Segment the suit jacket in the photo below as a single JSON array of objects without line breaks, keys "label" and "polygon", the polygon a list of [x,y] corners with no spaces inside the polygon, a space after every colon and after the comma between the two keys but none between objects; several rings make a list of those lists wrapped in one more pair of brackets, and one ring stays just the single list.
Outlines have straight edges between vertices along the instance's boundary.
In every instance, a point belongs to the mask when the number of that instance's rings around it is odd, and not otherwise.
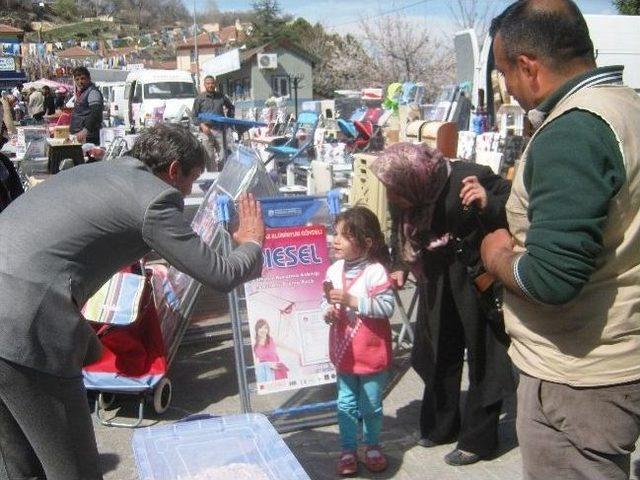
[{"label": "suit jacket", "polygon": [[[412,363],[430,390],[437,371],[448,368],[442,362],[438,348],[441,324],[451,320],[444,314],[447,304],[454,303],[464,329],[465,345],[474,361],[470,375],[477,383],[483,397],[483,405],[489,405],[509,395],[514,389],[512,373],[505,346],[501,344],[479,305],[476,291],[466,264],[462,262],[456,252],[456,243],[451,243],[446,247],[423,254],[423,279],[420,283],[420,297],[416,327],[416,337],[412,354]],[[492,172],[490,168],[465,162],[451,162],[452,169],[449,180],[437,202],[432,225],[435,234],[451,233],[466,243],[467,256],[480,263],[479,247],[485,232],[506,227],[505,203],[510,191],[510,183]],[[475,175],[487,191],[488,205],[479,216],[481,224],[474,215],[464,214],[459,195],[464,177]]]},{"label": "suit jacket", "polygon": [[252,243],[241,244],[226,258],[210,249],[193,231],[183,217],[183,199],[181,193],[157,177],[141,162],[129,156],[112,162],[101,162],[80,166],[58,174],[22,195],[0,214],[0,357],[15,363],[56,375],[68,377],[80,374],[82,365],[96,360],[100,350],[97,337],[79,311],[85,302],[119,269],[139,259],[152,249],[176,267],[206,285],[225,292],[259,274],[262,262],[261,247]]}]

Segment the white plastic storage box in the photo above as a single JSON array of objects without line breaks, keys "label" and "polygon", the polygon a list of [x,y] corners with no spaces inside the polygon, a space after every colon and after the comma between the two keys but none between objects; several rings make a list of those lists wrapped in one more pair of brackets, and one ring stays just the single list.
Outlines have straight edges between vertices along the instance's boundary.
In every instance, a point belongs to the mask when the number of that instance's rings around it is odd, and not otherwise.
[{"label": "white plastic storage box", "polygon": [[310,480],[297,460],[266,417],[261,414],[242,414],[179,422],[173,424],[149,427],[135,431],[132,442],[140,480],[207,480],[211,479],[230,480]]}]

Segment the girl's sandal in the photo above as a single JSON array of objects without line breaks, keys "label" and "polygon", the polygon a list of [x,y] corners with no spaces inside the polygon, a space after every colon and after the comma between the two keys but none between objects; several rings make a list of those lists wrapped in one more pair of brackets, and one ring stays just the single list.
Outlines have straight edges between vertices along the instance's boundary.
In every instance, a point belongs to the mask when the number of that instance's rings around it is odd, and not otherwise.
[{"label": "girl's sandal", "polygon": [[377,446],[368,446],[365,451],[364,455],[363,462],[368,470],[372,472],[381,472],[387,469],[388,465],[388,462],[386,458],[381,452],[380,448]]},{"label": "girl's sandal", "polygon": [[357,460],[355,452],[346,451],[341,453],[339,460],[337,464],[337,474],[341,476],[354,476],[357,472]]}]

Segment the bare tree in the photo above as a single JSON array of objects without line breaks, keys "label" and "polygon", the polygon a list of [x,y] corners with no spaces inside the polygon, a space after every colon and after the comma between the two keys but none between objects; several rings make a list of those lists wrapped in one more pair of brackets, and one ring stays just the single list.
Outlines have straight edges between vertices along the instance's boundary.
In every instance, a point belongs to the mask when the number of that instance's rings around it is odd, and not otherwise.
[{"label": "bare tree", "polygon": [[480,0],[450,0],[449,5],[450,12],[457,26],[461,29],[474,29],[481,46],[489,31],[491,19],[495,16],[498,5],[496,0],[486,0],[481,2]]},{"label": "bare tree", "polygon": [[426,84],[428,98],[436,95],[442,85],[449,83],[453,80],[455,61],[452,49],[434,38],[428,29],[412,22],[405,16],[401,14],[390,16],[381,16],[371,20],[361,22],[365,40],[365,46],[370,49],[371,55],[375,68],[371,78],[379,84],[384,85],[392,82],[419,81]]}]

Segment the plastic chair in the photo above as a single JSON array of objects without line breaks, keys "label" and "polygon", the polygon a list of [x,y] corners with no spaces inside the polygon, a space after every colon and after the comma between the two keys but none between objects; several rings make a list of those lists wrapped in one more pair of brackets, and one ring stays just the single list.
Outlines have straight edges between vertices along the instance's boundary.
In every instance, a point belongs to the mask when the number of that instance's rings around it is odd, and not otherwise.
[{"label": "plastic chair", "polygon": [[299,114],[291,136],[283,145],[271,145],[265,149],[271,154],[265,163],[266,164],[274,160],[278,168],[286,166],[300,157],[310,148],[313,148],[315,131],[318,125],[319,117],[316,112],[307,111],[303,111]]}]

